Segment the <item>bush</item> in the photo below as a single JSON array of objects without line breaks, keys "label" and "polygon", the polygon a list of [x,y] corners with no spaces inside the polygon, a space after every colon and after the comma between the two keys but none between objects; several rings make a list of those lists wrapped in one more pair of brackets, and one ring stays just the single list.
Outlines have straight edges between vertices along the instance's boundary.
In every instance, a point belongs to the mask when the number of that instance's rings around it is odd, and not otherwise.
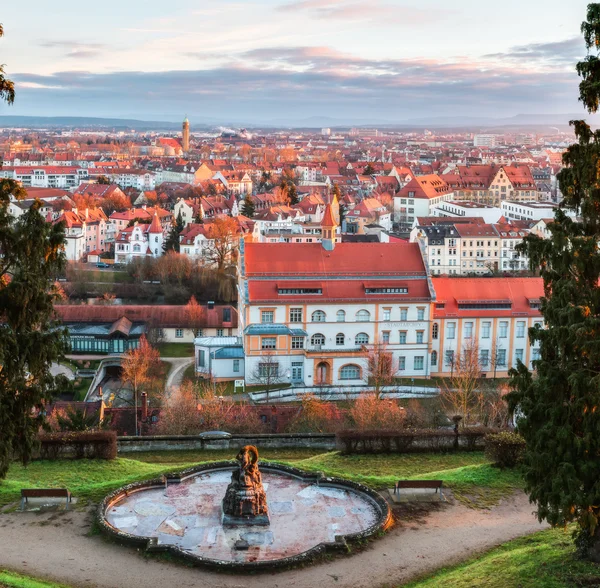
[{"label": "bush", "polygon": [[494,462],[494,464],[502,468],[514,468],[522,458],[526,445],[525,440],[519,435],[513,432],[505,431],[498,433],[490,434],[485,437],[485,452],[487,457]]},{"label": "bush", "polygon": [[117,436],[115,431],[95,431],[91,432],[66,432],[44,433],[39,436],[40,444],[40,458],[54,460],[66,457],[95,459],[112,460],[117,457]]}]

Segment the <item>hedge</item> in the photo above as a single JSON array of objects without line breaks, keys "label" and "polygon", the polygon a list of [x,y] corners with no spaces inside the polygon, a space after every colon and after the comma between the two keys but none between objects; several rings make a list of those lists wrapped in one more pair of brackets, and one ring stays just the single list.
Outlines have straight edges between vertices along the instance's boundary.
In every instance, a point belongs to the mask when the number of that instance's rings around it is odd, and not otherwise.
[{"label": "hedge", "polygon": [[462,450],[472,451],[483,448],[485,436],[497,432],[497,429],[482,427],[462,428],[457,432],[451,429],[413,429],[391,430],[369,430],[365,431],[351,430],[344,430],[336,433],[336,442],[345,454],[360,453],[393,453],[432,452]]},{"label": "hedge", "polygon": [[46,433],[39,435],[40,445],[40,457],[44,459],[53,460],[66,457],[94,459],[112,460],[117,457],[117,436],[115,431],[89,431],[84,432],[66,432]]},{"label": "hedge", "polygon": [[485,452],[487,457],[496,465],[502,468],[513,468],[521,461],[526,447],[526,443],[524,438],[516,433],[508,431],[505,431],[494,434],[490,434],[485,437]]}]

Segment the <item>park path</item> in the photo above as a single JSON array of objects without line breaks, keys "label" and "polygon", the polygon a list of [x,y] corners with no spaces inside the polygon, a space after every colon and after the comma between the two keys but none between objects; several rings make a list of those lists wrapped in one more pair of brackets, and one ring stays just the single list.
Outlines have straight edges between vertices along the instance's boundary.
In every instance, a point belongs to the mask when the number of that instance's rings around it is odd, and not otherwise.
[{"label": "park path", "polygon": [[176,387],[180,386],[186,368],[194,363],[195,359],[193,357],[189,358],[161,358],[161,360],[170,363],[171,365],[165,384],[165,391],[168,392],[171,387]]},{"label": "park path", "polygon": [[150,586],[166,586],[214,588],[309,588],[334,586],[338,588],[375,588],[402,584],[427,572],[459,562],[507,541],[546,528],[538,522],[525,494],[518,492],[491,510],[472,510],[458,504],[450,504],[422,516],[420,520],[401,521],[383,537],[351,557],[341,557],[310,567],[282,572],[243,576],[217,573],[142,557],[139,551],[109,542],[96,535],[88,536],[93,513],[77,511],[39,514],[33,512],[0,514],[0,567],[67,584],[74,587],[117,588],[146,588]]}]

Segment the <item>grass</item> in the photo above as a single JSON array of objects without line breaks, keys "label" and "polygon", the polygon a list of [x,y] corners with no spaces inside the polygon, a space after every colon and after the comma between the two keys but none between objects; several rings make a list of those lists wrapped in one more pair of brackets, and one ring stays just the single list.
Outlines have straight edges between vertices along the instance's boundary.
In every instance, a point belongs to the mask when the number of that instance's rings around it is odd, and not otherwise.
[{"label": "grass", "polygon": [[122,271],[106,270],[77,270],[74,275],[75,279],[80,279],[87,282],[106,283],[133,283],[134,281],[133,277],[126,272]]},{"label": "grass", "polygon": [[[489,464],[482,453],[344,456],[336,452],[323,453],[308,449],[261,449],[261,458],[292,464],[302,469],[345,478],[379,489],[391,488],[397,479],[442,479],[459,501],[473,508],[488,508],[522,485],[519,471],[496,469]],[[7,478],[0,486],[0,505],[17,502],[21,488],[66,487],[84,503],[88,501],[97,502],[112,490],[129,483],[154,477],[164,472],[177,471],[199,463],[235,458],[236,450],[221,451],[178,451],[131,454],[113,461],[34,461],[26,468],[16,462],[11,465]]]},{"label": "grass", "polygon": [[525,588],[564,588],[578,586],[600,586],[600,569],[597,565],[575,559],[573,543],[569,532],[562,529],[544,531],[508,542],[479,557],[470,560],[462,564],[443,569],[428,578],[408,584],[405,588],[464,588],[476,586],[491,588],[520,587]]},{"label": "grass", "polygon": [[68,588],[64,585],[35,579],[4,570],[0,570],[0,587],[5,588]]},{"label": "grass", "polygon": [[160,353],[161,357],[177,358],[194,357],[194,343],[162,343],[157,346],[157,348]]}]

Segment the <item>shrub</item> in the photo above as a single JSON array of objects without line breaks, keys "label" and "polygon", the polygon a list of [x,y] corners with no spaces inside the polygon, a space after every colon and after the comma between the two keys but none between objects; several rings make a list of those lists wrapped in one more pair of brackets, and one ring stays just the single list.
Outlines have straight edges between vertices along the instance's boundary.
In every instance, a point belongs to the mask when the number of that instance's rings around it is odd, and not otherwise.
[{"label": "shrub", "polygon": [[64,432],[44,433],[39,436],[40,444],[40,458],[52,460],[66,457],[95,459],[114,460],[117,456],[117,436],[115,431],[95,431],[91,432]]},{"label": "shrub", "polygon": [[486,456],[501,468],[513,468],[522,458],[526,445],[525,440],[519,435],[513,432],[506,431],[498,433],[490,434],[485,437],[485,450]]}]

